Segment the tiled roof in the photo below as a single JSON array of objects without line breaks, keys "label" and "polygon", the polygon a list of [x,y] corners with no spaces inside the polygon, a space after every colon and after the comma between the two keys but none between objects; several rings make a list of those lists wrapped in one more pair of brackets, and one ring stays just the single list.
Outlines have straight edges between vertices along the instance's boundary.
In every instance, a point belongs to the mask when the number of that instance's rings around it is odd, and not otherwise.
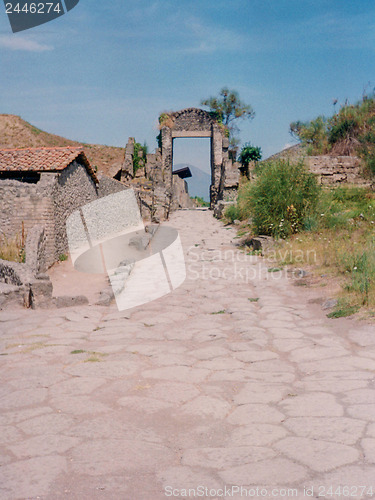
[{"label": "tiled roof", "polygon": [[94,171],[85,155],[83,148],[77,147],[52,147],[50,148],[7,149],[0,149],[0,171],[13,171],[56,172],[64,169],[79,157],[79,159],[85,166],[88,172],[97,184],[98,180]]}]

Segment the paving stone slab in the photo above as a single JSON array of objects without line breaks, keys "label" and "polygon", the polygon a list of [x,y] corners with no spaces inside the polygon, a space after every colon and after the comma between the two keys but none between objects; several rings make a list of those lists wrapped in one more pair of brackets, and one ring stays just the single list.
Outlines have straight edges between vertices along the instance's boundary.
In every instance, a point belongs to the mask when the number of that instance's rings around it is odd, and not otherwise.
[{"label": "paving stone slab", "polygon": [[117,404],[133,410],[147,414],[151,414],[168,409],[173,407],[173,404],[148,397],[131,396],[120,398],[117,402]]},{"label": "paving stone slab", "polygon": [[40,456],[58,454],[62,454],[73,447],[78,445],[81,440],[76,438],[60,435],[47,434],[47,435],[38,436],[25,440],[19,444],[13,444],[8,447],[15,456],[20,459],[24,459],[33,456]]},{"label": "paving stone slab", "polygon": [[161,483],[164,490],[168,492],[172,488],[177,489],[183,493],[181,490],[196,489],[201,485],[208,488],[217,490],[221,487],[223,483],[217,479],[216,475],[210,474],[209,472],[185,466],[175,466],[163,470],[158,474],[158,478]]},{"label": "paving stone slab", "polygon": [[63,432],[75,423],[74,417],[67,415],[56,413],[52,413],[52,409],[49,409],[51,412],[25,420],[19,423],[18,423],[17,427],[23,431],[27,435],[31,436],[35,436],[43,434],[58,433]]},{"label": "paving stone slab", "polygon": [[318,472],[322,472],[355,462],[359,457],[359,451],[353,447],[341,444],[321,440],[298,437],[288,437],[274,444],[274,448],[278,450],[290,458],[303,464]]},{"label": "paving stone slab", "polygon": [[274,384],[265,384],[259,383],[252,382],[254,383],[246,383],[243,387],[241,391],[235,396],[234,401],[237,405],[240,405],[248,403],[268,403],[280,401],[284,398],[283,397],[291,390],[287,387]]},{"label": "paving stone slab", "polygon": [[192,384],[176,383],[170,382],[166,383],[157,383],[152,386],[146,390],[148,395],[156,399],[162,400],[169,401],[176,404],[180,404],[191,400],[196,397],[200,394],[200,390]]},{"label": "paving stone slab", "polygon": [[29,498],[47,495],[56,480],[59,476],[67,471],[67,459],[58,455],[50,455],[46,457],[37,457],[5,465],[1,469],[1,474],[2,480],[0,484],[0,493],[3,498]]},{"label": "paving stone slab", "polygon": [[286,429],[279,425],[255,423],[251,423],[235,428],[230,437],[230,444],[237,446],[265,446],[270,444],[285,437],[289,433]]},{"label": "paving stone slab", "polygon": [[327,417],[296,417],[287,419],[284,424],[290,431],[299,436],[313,439],[329,441],[350,445],[354,445],[364,433],[366,422],[359,420],[350,418],[340,417],[331,418]]},{"label": "paving stone slab", "polygon": [[228,418],[228,422],[235,425],[247,425],[252,422],[274,423],[278,423],[282,422],[285,418],[284,414],[272,407],[268,405],[264,404],[246,404],[237,407],[230,415]]},{"label": "paving stone slab", "polygon": [[354,406],[354,405],[347,407],[347,413],[351,416],[355,418],[361,419],[373,422],[375,421],[375,404],[362,404]]},{"label": "paving stone slab", "polygon": [[190,467],[211,468],[218,470],[225,469],[272,458],[277,454],[274,451],[268,448],[256,446],[248,446],[244,445],[239,447],[217,448],[207,448],[191,449],[184,452],[182,459],[182,465],[192,466]]},{"label": "paving stone slab", "polygon": [[202,395],[185,404],[181,408],[181,412],[186,414],[193,415],[209,416],[212,418],[221,419],[225,418],[231,409],[231,405],[227,402],[221,399]]},{"label": "paving stone slab", "polygon": [[142,375],[145,379],[149,378],[154,379],[171,380],[185,382],[194,382],[192,383],[202,382],[210,373],[210,371],[206,369],[199,369],[191,368],[184,366],[175,366],[171,367],[165,367],[142,371]]},{"label": "paving stone slab", "polygon": [[362,439],[361,444],[364,454],[365,461],[368,463],[372,463],[375,464],[375,439],[373,438],[366,438]]},{"label": "paving stone slab", "polygon": [[224,480],[226,484],[239,485],[253,485],[258,486],[261,484],[268,484],[271,479],[273,485],[282,484],[289,484],[304,480],[308,475],[307,470],[302,466],[294,462],[284,458],[276,458],[241,466],[230,468],[224,471],[219,472],[219,476]]},{"label": "paving stone slab", "polygon": [[308,393],[300,395],[290,395],[289,399],[282,401],[279,406],[290,416],[303,416],[310,417],[314,416],[319,417],[328,417],[343,416],[343,409],[334,396],[330,394],[314,392],[316,393]]}]

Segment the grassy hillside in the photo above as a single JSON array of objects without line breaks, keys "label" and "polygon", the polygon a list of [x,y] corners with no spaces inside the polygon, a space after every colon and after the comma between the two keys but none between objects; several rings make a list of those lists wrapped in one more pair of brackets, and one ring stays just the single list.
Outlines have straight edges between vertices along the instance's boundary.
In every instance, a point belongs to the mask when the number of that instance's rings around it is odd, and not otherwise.
[{"label": "grassy hillside", "polygon": [[112,176],[121,168],[124,156],[124,148],[101,145],[89,144],[82,143],[64,138],[41,130],[35,127],[18,116],[12,115],[0,114],[0,148],[17,148],[42,147],[83,146],[89,160],[92,165],[97,167],[98,171],[106,174]]}]

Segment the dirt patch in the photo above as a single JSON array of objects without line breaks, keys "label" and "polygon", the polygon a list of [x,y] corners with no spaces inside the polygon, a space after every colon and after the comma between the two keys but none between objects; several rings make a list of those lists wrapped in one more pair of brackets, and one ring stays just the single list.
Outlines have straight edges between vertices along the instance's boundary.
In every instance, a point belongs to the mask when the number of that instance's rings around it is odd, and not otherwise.
[{"label": "dirt patch", "polygon": [[48,273],[53,285],[53,296],[70,296],[85,295],[88,299],[90,304],[94,304],[98,301],[100,292],[104,289],[108,287],[107,275],[101,274],[96,274],[82,273],[74,269],[70,256],[69,259],[63,262],[57,262],[49,269]]}]

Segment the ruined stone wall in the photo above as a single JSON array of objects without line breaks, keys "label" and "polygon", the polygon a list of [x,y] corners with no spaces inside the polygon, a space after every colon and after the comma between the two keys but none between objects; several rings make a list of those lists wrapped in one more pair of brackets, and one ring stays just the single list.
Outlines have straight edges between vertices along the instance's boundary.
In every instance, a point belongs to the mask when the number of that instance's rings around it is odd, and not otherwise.
[{"label": "ruined stone wall", "polygon": [[133,169],[133,160],[134,150],[135,138],[131,137],[129,137],[128,142],[125,148],[124,162],[122,167],[121,176],[121,180],[125,180],[125,181],[133,178],[134,174]]},{"label": "ruined stone wall", "polygon": [[362,167],[360,158],[351,156],[338,156],[323,155],[319,156],[307,156],[305,159],[305,163],[309,170],[316,175],[320,184],[327,185],[348,184],[362,186],[368,186],[372,184],[364,178],[362,174]]},{"label": "ruined stone wall", "polygon": [[46,244],[47,240],[45,230],[42,225],[35,225],[28,233],[26,241],[25,250],[25,264],[36,274],[40,273],[44,273],[47,269],[47,261]]},{"label": "ruined stone wall", "polygon": [[75,161],[60,173],[43,172],[38,183],[32,184],[14,180],[0,180],[0,235],[8,238],[20,237],[23,226],[26,243],[34,231],[34,238],[29,239],[28,251],[26,253],[26,259],[31,258],[34,264],[29,263],[32,268],[38,262],[36,271],[41,272],[49,267],[58,260],[59,256],[68,252],[68,245],[65,226],[67,217],[76,209],[101,197],[109,195],[128,188],[128,186],[106,176],[102,176],[98,188],[84,166]]},{"label": "ruined stone wall", "polygon": [[55,174],[42,174],[41,179],[37,184],[29,184],[14,180],[6,180],[0,181],[0,234],[8,238],[20,237],[24,227],[25,238],[35,225],[40,225],[44,227],[46,232],[46,252],[48,265],[53,264],[54,252],[54,207],[51,195],[51,190],[55,180]]},{"label": "ruined stone wall", "polygon": [[213,120],[210,116],[206,111],[195,108],[188,108],[181,111],[173,113],[172,115],[174,122],[173,131],[204,131],[211,132]]},{"label": "ruined stone wall", "polygon": [[54,207],[54,220],[55,246],[54,259],[58,260],[59,256],[68,252],[68,245],[66,233],[66,219],[73,211],[82,206],[95,200],[98,196],[96,184],[84,166],[74,161],[58,175],[57,181],[54,187],[52,195]]},{"label": "ruined stone wall", "polygon": [[191,199],[188,192],[188,186],[185,180],[176,175],[173,176],[172,193],[172,210],[176,210],[182,208],[191,208],[194,206],[194,202]]},{"label": "ruined stone wall", "polygon": [[105,196],[108,196],[117,192],[128,189],[130,188],[121,182],[109,177],[105,175],[101,175],[99,178],[99,185],[97,191],[99,199]]},{"label": "ruined stone wall", "polygon": [[173,145],[172,132],[170,128],[166,127],[162,127],[161,132],[162,143],[161,154],[162,161],[161,168],[161,174],[163,182],[168,186],[171,186],[172,182],[173,156]]},{"label": "ruined stone wall", "polygon": [[[210,196],[211,208],[214,208],[217,202],[229,196],[234,197],[233,193],[237,190],[239,178],[238,165],[233,158],[229,158],[229,142],[222,127],[212,117],[209,112],[196,108],[188,108],[168,115],[169,119],[161,129],[162,176],[166,185],[170,185],[172,181],[171,177],[172,173],[173,155],[173,139],[180,137],[211,137],[211,177]],[[172,200],[172,206],[177,206],[177,200]]]}]

